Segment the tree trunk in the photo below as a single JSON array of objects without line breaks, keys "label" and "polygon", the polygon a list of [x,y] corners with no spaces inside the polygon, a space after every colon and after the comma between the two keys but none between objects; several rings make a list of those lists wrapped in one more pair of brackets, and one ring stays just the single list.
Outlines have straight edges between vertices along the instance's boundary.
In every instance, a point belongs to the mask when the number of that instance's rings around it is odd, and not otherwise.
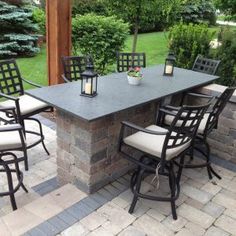
[{"label": "tree trunk", "polygon": [[135,25],[133,38],[133,42],[132,53],[135,53],[136,52],[137,42],[138,36],[139,24],[136,23]]},{"label": "tree trunk", "polygon": [[138,3],[136,10],[136,17],[134,27],[133,45],[132,49],[132,53],[135,53],[136,51],[137,42],[138,38],[138,34],[140,21],[141,9],[141,1],[143,0],[139,0]]}]

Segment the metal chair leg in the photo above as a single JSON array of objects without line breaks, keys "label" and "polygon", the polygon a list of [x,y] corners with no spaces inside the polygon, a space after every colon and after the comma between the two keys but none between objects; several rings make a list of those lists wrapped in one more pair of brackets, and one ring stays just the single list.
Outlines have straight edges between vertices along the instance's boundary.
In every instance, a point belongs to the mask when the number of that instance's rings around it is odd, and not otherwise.
[{"label": "metal chair leg", "polygon": [[176,181],[173,169],[173,164],[174,163],[170,162],[169,179],[169,184],[171,192],[171,205],[172,215],[174,220],[177,220],[177,215],[176,210],[175,199],[174,199],[176,191]]},{"label": "metal chair leg", "polygon": [[49,151],[48,151],[44,142],[44,138],[42,126],[41,122],[39,122],[39,121],[35,119],[35,121],[39,124],[40,134],[42,138],[42,145],[48,156],[49,155],[50,155]]},{"label": "metal chair leg", "polygon": [[7,176],[8,184],[9,193],[11,204],[13,210],[16,210],[17,208],[16,202],[15,200],[14,191],[12,178],[11,171],[7,164],[3,163],[2,164],[2,165],[5,170]]},{"label": "metal chair leg", "polygon": [[184,165],[185,156],[183,155],[180,159],[179,168],[177,174],[177,176],[176,180],[179,185],[180,183],[181,178]]},{"label": "metal chair leg", "polygon": [[24,146],[23,150],[23,154],[25,158],[24,162],[25,168],[26,172],[27,171],[29,170],[28,157],[26,148]]},{"label": "metal chair leg", "polygon": [[38,132],[36,133],[37,132],[27,130],[26,133],[36,134],[36,135],[40,136],[40,141],[39,141],[36,143],[32,145],[27,147],[28,148],[30,148],[38,144],[38,143],[42,143],[42,145],[48,156],[49,155],[50,155],[49,151],[48,151],[44,142],[44,138],[45,140],[43,133],[42,125],[40,121],[38,119],[30,117],[31,118],[27,118],[27,120],[31,120],[37,122],[37,123],[39,127],[39,134]]},{"label": "metal chair leg", "polygon": [[144,170],[143,169],[141,170],[140,171],[137,176],[137,180],[136,184],[134,188],[133,195],[134,193],[133,199],[131,205],[129,209],[129,213],[132,214],[136,205],[138,198],[138,193],[140,193],[141,184],[143,175],[144,174]]},{"label": "metal chair leg", "polygon": [[190,151],[190,161],[193,161],[194,157],[194,148],[191,148]]},{"label": "metal chair leg", "polygon": [[210,164],[210,149],[208,144],[206,143],[208,142],[204,142],[206,149],[206,160],[208,164],[207,166],[207,170],[209,179],[212,179],[213,178],[211,173]]},{"label": "metal chair leg", "polygon": [[[212,176],[213,173],[218,179],[222,179],[220,175],[217,174],[214,170],[211,165],[210,158],[210,147],[208,143],[206,141],[205,144],[207,148],[207,159],[208,163],[209,163],[207,167],[208,171],[208,174],[210,172],[209,178],[210,178],[211,180]],[[210,177],[211,175],[211,178]]]},{"label": "metal chair leg", "polygon": [[[15,164],[15,168],[18,181],[21,182],[21,179],[23,179],[23,173],[20,171],[18,162],[16,159]],[[24,184],[23,183],[22,181],[21,186],[26,193],[28,193],[28,191]]]}]

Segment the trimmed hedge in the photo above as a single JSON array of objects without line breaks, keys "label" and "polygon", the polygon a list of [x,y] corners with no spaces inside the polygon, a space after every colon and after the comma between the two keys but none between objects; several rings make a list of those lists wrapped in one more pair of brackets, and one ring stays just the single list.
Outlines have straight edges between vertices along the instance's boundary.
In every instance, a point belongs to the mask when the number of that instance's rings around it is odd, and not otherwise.
[{"label": "trimmed hedge", "polygon": [[124,46],[125,41],[129,33],[129,25],[118,19],[114,16],[109,17],[94,15],[96,14],[88,14],[83,16],[77,15],[72,21],[72,41],[75,55],[80,52],[85,55],[89,54],[93,57],[95,64],[96,68],[99,73],[105,73],[107,66],[114,63],[116,59],[116,52],[121,50]]}]

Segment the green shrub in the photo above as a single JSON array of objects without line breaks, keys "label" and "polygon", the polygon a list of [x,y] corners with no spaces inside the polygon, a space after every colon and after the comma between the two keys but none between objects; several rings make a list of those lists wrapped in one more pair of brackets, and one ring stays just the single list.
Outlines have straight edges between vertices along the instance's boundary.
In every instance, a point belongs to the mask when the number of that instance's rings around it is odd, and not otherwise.
[{"label": "green shrub", "polygon": [[184,68],[190,69],[193,65],[194,61],[198,54],[205,56],[209,55],[210,46],[210,42],[216,32],[210,32],[206,25],[199,24],[201,25],[187,24],[181,23],[175,26],[170,29],[169,38],[169,49],[175,53],[177,66]]},{"label": "green shrub", "polygon": [[36,7],[33,10],[33,21],[38,24],[39,28],[39,33],[43,35],[46,35],[46,20],[45,11],[43,9]]},{"label": "green shrub", "polygon": [[129,32],[129,25],[120,20],[113,16],[110,17],[100,16],[93,14],[88,14],[83,16],[77,15],[72,21],[72,41],[75,54],[76,53],[80,52],[85,55],[87,54],[91,54],[95,62],[95,66],[99,73],[104,73],[107,65],[114,63],[116,58],[116,52],[122,49]]},{"label": "green shrub", "polygon": [[236,35],[236,30],[232,30],[228,27],[226,27],[221,31],[220,38],[222,45],[216,50],[215,54],[215,58],[220,59],[221,63],[218,72],[218,76],[219,74],[220,78],[217,82],[223,85],[230,86],[234,84],[235,84],[236,78],[236,39],[235,41]]}]

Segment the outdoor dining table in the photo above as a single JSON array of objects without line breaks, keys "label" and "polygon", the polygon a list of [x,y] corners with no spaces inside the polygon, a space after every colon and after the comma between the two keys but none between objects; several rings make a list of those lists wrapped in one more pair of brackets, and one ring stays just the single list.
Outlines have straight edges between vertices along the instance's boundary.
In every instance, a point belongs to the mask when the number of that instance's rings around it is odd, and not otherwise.
[{"label": "outdoor dining table", "polygon": [[133,166],[123,159],[117,151],[117,147],[119,136],[120,122],[124,120],[131,121],[144,127],[149,125],[155,122],[155,117],[158,104],[171,96],[202,87],[213,82],[219,77],[179,68],[175,68],[173,76],[163,76],[164,65],[158,65],[142,69],[143,79],[139,86],[128,85],[126,73],[113,73],[105,76],[101,76],[98,81],[98,95],[92,98],[88,97],[80,96],[81,86],[80,81],[28,90],[27,94],[45,102],[56,108],[57,138],[57,151],[58,179],[61,184],[71,182],[75,183],[84,191],[90,193],[96,191],[103,186],[124,174]]}]

